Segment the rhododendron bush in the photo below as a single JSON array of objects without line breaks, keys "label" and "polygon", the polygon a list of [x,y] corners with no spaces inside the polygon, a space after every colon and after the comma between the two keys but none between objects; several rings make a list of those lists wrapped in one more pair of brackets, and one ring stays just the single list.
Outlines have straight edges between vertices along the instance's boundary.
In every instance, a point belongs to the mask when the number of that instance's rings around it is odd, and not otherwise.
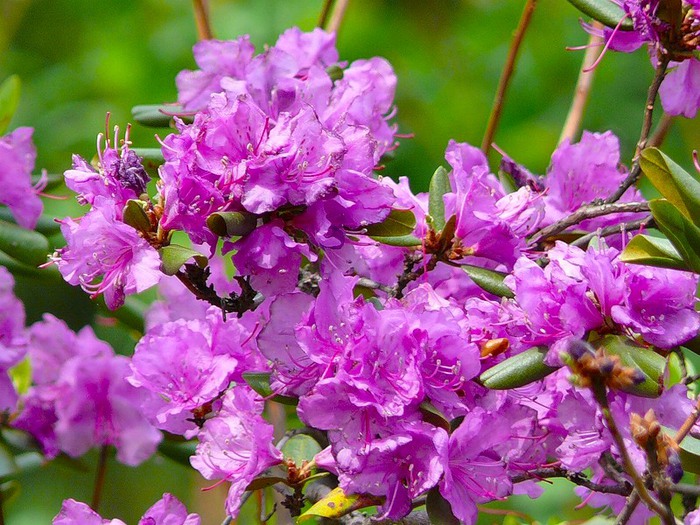
[{"label": "rhododendron bush", "polygon": [[[527,0],[510,48],[482,146],[450,139],[424,194],[411,188],[410,173],[397,179],[380,175],[408,138],[395,120],[397,75],[384,57],[344,60],[335,45],[347,0],[327,1],[318,28],[285,30],[273,44],[257,49],[246,34],[232,40],[213,39],[206,2],[193,2],[201,39],[193,47],[194,68],[173,73],[178,100],[161,106],[134,106],[133,125],[157,127],[158,148],[134,142],[132,125],[107,121],[93,152],[74,154],[60,179],[38,170],[31,127],[8,127],[20,91],[12,76],[0,88],[0,202],[5,208],[0,228],[0,397],[3,445],[14,466],[0,479],[3,498],[17,475],[44,462],[77,460],[95,448],[99,453],[91,502],[68,499],[54,511],[56,525],[118,523],[99,508],[107,457],[134,468],[157,454],[179,461],[228,494],[207,504],[223,506],[227,523],[246,522],[241,506],[257,505],[258,523],[475,523],[485,504],[518,495],[540,498],[553,478],[566,478],[579,502],[612,523],[699,523],[700,426],[692,354],[700,351],[697,298],[700,263],[700,168],[695,151],[673,160],[662,151],[669,118],[694,118],[700,107],[700,2],[692,0],[571,0],[585,18],[580,33],[590,40],[569,118],[544,174],[534,173],[493,143],[511,75],[536,1]],[[621,154],[621,141],[611,130],[580,130],[592,73],[612,52],[648,52],[654,74],[646,99],[639,99],[640,136],[631,159]],[[103,305],[105,319],[139,335],[133,354],[116,351],[88,325],[76,332],[54,314],[30,324],[13,289],[15,277],[58,275]],[[63,183],[83,207],[80,216],[56,218],[64,241],[50,248],[41,197]],[[144,512],[139,524],[195,525],[205,521],[168,492]],[[132,295],[158,290],[145,312],[135,310]],[[647,201],[636,183],[649,181],[659,196]]]}]

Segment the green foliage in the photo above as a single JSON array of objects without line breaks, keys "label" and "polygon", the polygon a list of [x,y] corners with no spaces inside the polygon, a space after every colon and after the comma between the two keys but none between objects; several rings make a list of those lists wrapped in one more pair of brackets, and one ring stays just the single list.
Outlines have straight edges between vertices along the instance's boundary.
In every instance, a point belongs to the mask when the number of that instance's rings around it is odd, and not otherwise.
[{"label": "green foliage", "polygon": [[488,388],[498,390],[516,388],[526,385],[543,378],[556,370],[556,368],[548,366],[544,362],[545,357],[548,350],[546,347],[534,347],[526,351],[511,357],[501,362],[482,373],[479,379],[482,384]]},{"label": "green foliage", "polygon": [[20,94],[20,88],[21,84],[18,76],[12,75],[3,82],[0,86],[0,135],[3,135],[8,129],[13,116],[19,104]]}]

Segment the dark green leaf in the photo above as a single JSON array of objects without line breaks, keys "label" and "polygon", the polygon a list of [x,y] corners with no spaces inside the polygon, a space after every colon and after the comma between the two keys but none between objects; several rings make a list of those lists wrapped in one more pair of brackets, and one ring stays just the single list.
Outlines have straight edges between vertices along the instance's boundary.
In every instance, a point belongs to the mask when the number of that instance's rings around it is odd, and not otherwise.
[{"label": "dark green leaf", "polygon": [[8,129],[14,114],[19,104],[21,83],[18,76],[12,75],[3,82],[0,86],[0,135],[3,135]]},{"label": "dark green leaf", "polygon": [[318,442],[312,437],[306,434],[298,434],[291,437],[283,446],[281,450],[285,458],[292,459],[297,466],[302,466],[304,462],[310,462],[322,449]]},{"label": "dark green leaf", "polygon": [[249,213],[237,212],[215,212],[207,218],[207,226],[213,233],[220,237],[244,236],[252,232],[257,227],[257,217]]},{"label": "dark green leaf", "polygon": [[[580,11],[607,26],[612,28],[616,27],[625,16],[624,11],[616,4],[609,0],[569,0],[570,3]],[[627,17],[621,24],[620,29],[628,31],[633,29],[632,21]]]},{"label": "dark green leaf", "polygon": [[260,373],[244,373],[243,378],[253,390],[263,397],[268,399],[273,395],[272,400],[279,403],[294,406],[298,405],[298,399],[291,397],[279,395],[274,395],[270,386],[270,372],[262,372]]},{"label": "dark green leaf", "polygon": [[620,260],[624,262],[653,266],[657,267],[684,270],[689,270],[688,266],[683,260],[680,255],[671,242],[666,239],[642,235],[636,235],[629,242],[620,256]]},{"label": "dark green leaf", "polygon": [[39,233],[19,226],[9,222],[0,220],[0,250],[14,259],[29,266],[37,266],[47,262],[47,257],[50,252],[50,247],[48,239]]},{"label": "dark green leaf", "polygon": [[700,225],[700,182],[693,177],[671,159],[656,148],[647,148],[640,154],[640,167],[647,177],[662,195],[672,204],[688,219],[696,225]]},{"label": "dark green leaf", "polygon": [[151,222],[144,208],[146,204],[144,201],[131,199],[126,202],[123,212],[123,222],[137,230],[146,233],[150,232],[152,228]]},{"label": "dark green leaf", "polygon": [[372,238],[379,237],[395,237],[404,236],[412,234],[416,224],[415,216],[411,210],[401,210],[393,209],[385,220],[380,223],[370,225],[366,227],[366,234]]},{"label": "dark green leaf", "polygon": [[671,203],[664,199],[651,200],[649,204],[656,223],[660,230],[666,235],[673,245],[678,251],[682,258],[689,268],[696,272],[700,272],[700,255],[697,250],[700,250],[700,228],[694,225],[675,208]]},{"label": "dark green leaf", "polygon": [[262,476],[255,479],[249,483],[245,490],[250,492],[263,489],[274,485],[280,483],[285,483],[286,479],[281,477],[275,476]]},{"label": "dark green leaf", "polygon": [[182,106],[175,104],[166,104],[164,105],[140,105],[132,107],[132,115],[135,121],[144,126],[151,127],[170,127],[174,115],[181,115],[182,121],[191,122],[191,117],[184,116]]},{"label": "dark green leaf", "polygon": [[64,182],[64,178],[63,174],[50,174],[46,173],[41,175],[32,175],[31,178],[32,185],[35,186],[40,183],[44,184],[44,190],[50,190],[62,186]]},{"label": "dark green leaf", "polygon": [[445,225],[445,208],[443,196],[452,191],[447,170],[440,165],[435,171],[430,181],[429,190],[429,214],[432,219],[433,229],[438,232],[442,231]]},{"label": "dark green leaf", "polygon": [[652,349],[637,344],[625,336],[619,335],[607,335],[602,338],[591,343],[595,349],[604,348],[606,354],[619,356],[621,364],[641,371],[644,375],[645,379],[643,383],[630,386],[621,390],[638,396],[654,398],[659,396],[663,390],[663,377],[666,367],[666,359]]},{"label": "dark green leaf", "polygon": [[431,523],[443,525],[460,525],[461,521],[454,516],[450,503],[441,495],[437,486],[431,489],[428,493],[426,503],[426,509]]},{"label": "dark green leaf", "polygon": [[97,298],[97,303],[104,315],[118,320],[126,326],[143,334],[145,332],[144,315],[149,306],[134,296],[127,296],[123,305],[116,310],[110,310],[106,305],[102,296]]},{"label": "dark green leaf", "polygon": [[[35,231],[46,236],[51,236],[60,232],[60,224],[55,221],[53,217],[46,215],[41,215],[38,220],[34,230]],[[8,222],[16,225],[16,221],[9,208],[0,207],[0,221]]]},{"label": "dark green leaf", "polygon": [[399,236],[379,237],[371,236],[371,238],[379,242],[390,246],[407,247],[412,247],[421,246],[422,240],[412,235],[405,235],[403,236]]},{"label": "dark green leaf", "polygon": [[486,291],[500,297],[513,298],[515,293],[503,282],[507,274],[471,265],[462,265],[461,267],[465,272],[471,278],[473,282]]},{"label": "dark green leaf", "polygon": [[425,401],[419,405],[419,409],[422,415],[422,419],[436,427],[443,428],[449,433],[450,431],[450,423],[440,411],[428,401]]},{"label": "dark green leaf", "polygon": [[37,280],[46,281],[61,279],[60,275],[56,268],[53,266],[45,268],[39,268],[35,266],[30,266],[20,262],[1,251],[0,252],[0,266],[6,267],[12,274],[30,277]]},{"label": "dark green leaf", "polygon": [[511,357],[480,374],[480,382],[487,388],[498,390],[517,388],[539,380],[553,372],[558,368],[550,367],[543,362],[548,349],[544,347],[535,347]]},{"label": "dark green leaf", "polygon": [[189,260],[193,258],[201,265],[206,265],[207,258],[198,252],[189,248],[175,244],[171,244],[160,249],[159,251],[161,258],[161,270],[167,275],[175,275],[183,265]]},{"label": "dark green leaf", "polygon": [[[679,454],[683,470],[689,472],[696,474],[700,474],[700,440],[688,434],[679,444],[680,449]],[[676,435],[677,431],[668,427],[662,426],[662,431],[672,438]]]},{"label": "dark green leaf", "polygon": [[190,457],[194,455],[196,450],[197,441],[175,441],[164,439],[158,446],[158,452],[162,455],[186,467],[190,467]]}]

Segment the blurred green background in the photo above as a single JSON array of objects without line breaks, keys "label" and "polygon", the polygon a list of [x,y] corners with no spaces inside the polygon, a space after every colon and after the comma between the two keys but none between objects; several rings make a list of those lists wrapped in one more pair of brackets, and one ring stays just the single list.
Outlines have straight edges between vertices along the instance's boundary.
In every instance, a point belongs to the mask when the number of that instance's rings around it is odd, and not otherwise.
[{"label": "blurred green background", "polygon": [[[37,167],[58,174],[69,167],[72,152],[92,158],[97,133],[104,129],[105,113],[112,112],[112,124],[127,124],[133,105],[175,101],[174,76],[182,69],[195,67],[190,51],[196,36],[190,0],[0,0],[0,80],[17,73],[23,82],[21,104],[11,127],[34,126],[38,153]],[[415,138],[402,140],[395,159],[388,164],[384,175],[410,177],[415,190],[424,190],[435,167],[444,162],[443,153],[449,139],[480,144],[511,35],[521,13],[524,0],[351,0],[338,40],[342,61],[381,55],[393,64],[398,77],[396,100],[399,131]],[[540,0],[523,48],[495,141],[503,150],[536,173],[544,173],[556,144],[571,100],[583,52],[564,49],[585,44],[588,38],[579,25],[579,14],[564,0]],[[196,475],[162,457],[134,470],[110,463],[102,514],[135,523],[144,510],[169,490],[188,503],[191,511],[206,513],[205,525],[221,522],[221,490],[200,494]],[[653,76],[647,55],[641,51],[633,55],[609,53],[598,67],[584,127],[594,131],[612,130],[621,138],[623,161],[628,162],[638,137],[647,86]],[[294,24],[308,31],[315,26],[323,3],[319,0],[211,0],[211,12],[215,36],[224,39],[247,33],[258,48],[275,42],[278,34]],[[51,465],[37,473],[20,478],[21,490],[5,505],[9,524],[49,523],[64,498],[89,499],[93,473]],[[128,354],[136,336],[101,324],[94,306],[79,292],[60,284],[19,278],[17,292],[27,303],[28,322],[36,321],[45,310],[68,318],[73,327],[96,322],[99,333]],[[577,501],[566,482],[546,498],[533,503],[523,497],[511,506],[542,521],[551,514],[576,520],[587,516],[572,509]],[[700,139],[700,128],[694,121],[676,121],[664,149],[682,165],[691,168],[691,152]],[[135,126],[131,137],[137,147],[157,147],[152,130]],[[47,202],[48,211],[59,215],[79,213],[73,199],[62,202]],[[502,515],[484,516],[483,523],[502,522]]]}]

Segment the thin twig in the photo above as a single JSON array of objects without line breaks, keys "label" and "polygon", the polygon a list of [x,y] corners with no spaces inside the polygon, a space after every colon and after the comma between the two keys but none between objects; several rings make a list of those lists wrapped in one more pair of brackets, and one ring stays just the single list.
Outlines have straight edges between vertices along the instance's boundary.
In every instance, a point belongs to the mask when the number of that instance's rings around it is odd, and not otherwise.
[{"label": "thin twig", "polygon": [[639,494],[634,490],[629,496],[624,507],[618,516],[615,525],[624,525],[628,522],[638,505],[640,501]]},{"label": "thin twig", "polygon": [[[560,137],[559,144],[566,140],[573,141],[579,132],[585,111],[593,81],[595,69],[591,69],[600,55],[601,47],[604,43],[603,37],[591,33],[583,60],[571,106]],[[593,25],[594,29],[603,30],[603,25],[599,22],[594,20]]]},{"label": "thin twig", "polygon": [[493,105],[482,144],[481,149],[487,155],[495,136],[495,133],[499,123],[507,90],[514,72],[517,58],[521,45],[537,3],[537,0],[527,0],[511,43],[506,61],[499,82]]},{"label": "thin twig", "polygon": [[700,485],[695,485],[684,483],[680,483],[676,484],[670,485],[670,490],[676,493],[685,494],[695,496],[700,496]]},{"label": "thin twig", "polygon": [[557,234],[572,226],[589,219],[616,213],[637,212],[649,212],[650,210],[648,202],[633,202],[629,203],[592,204],[583,206],[570,215],[551,225],[535,233],[529,245],[534,245],[538,244],[549,237]]},{"label": "thin twig", "polygon": [[330,20],[328,24],[327,31],[333,33],[337,33],[339,30],[342,23],[345,12],[349,3],[349,0],[336,0],[332,13],[330,15]]},{"label": "thin twig", "polygon": [[668,55],[662,55],[659,59],[655,74],[654,79],[649,89],[645,109],[642,128],[639,140],[636,147],[635,155],[630,173],[620,186],[605,202],[610,203],[616,202],[637,180],[641,174],[641,170],[639,162],[639,156],[641,152],[646,146],[652,124],[653,111],[657,95],[661,84],[665,77],[670,59]]},{"label": "thin twig", "polygon": [[199,40],[208,40],[213,39],[213,34],[211,28],[208,9],[208,0],[193,0],[194,14],[198,37]]},{"label": "thin twig", "polygon": [[[622,460],[622,464],[626,472],[632,479],[636,491],[640,497],[651,510],[661,517],[665,524],[669,518],[666,508],[648,492],[643,480],[635,468],[633,464],[623,438],[616,424],[611,412],[607,397],[607,391],[605,386],[601,380],[595,380],[591,386],[594,397],[600,408],[607,425],[609,431],[612,436]],[[669,519],[673,520],[672,514]]]},{"label": "thin twig", "polygon": [[331,8],[335,0],[324,0],[323,8],[322,9],[317,26],[323,29],[327,29],[328,18],[330,13]]},{"label": "thin twig", "polygon": [[570,471],[561,467],[545,467],[521,473],[511,477],[512,483],[518,483],[523,481],[535,479],[538,480],[552,478],[564,478],[577,485],[587,488],[591,491],[608,494],[615,494],[623,496],[628,496],[632,491],[632,487],[628,482],[620,483],[613,485],[606,485],[593,482],[581,473]]},{"label": "thin twig", "polygon": [[103,445],[100,450],[96,471],[95,481],[93,491],[90,507],[97,513],[100,502],[106,473],[108,450],[108,445]]},{"label": "thin twig", "polygon": [[674,117],[664,112],[650,138],[648,139],[647,144],[648,147],[660,147],[663,143],[674,121]]},{"label": "thin twig", "polygon": [[645,218],[620,224],[610,226],[598,229],[597,231],[587,234],[577,239],[571,243],[574,246],[585,248],[592,239],[597,238],[602,238],[619,233],[624,234],[625,232],[638,230],[642,228],[648,228],[653,222],[653,217],[647,216]]},{"label": "thin twig", "polygon": [[683,439],[687,436],[691,429],[700,417],[700,397],[696,403],[695,407],[691,413],[684,422],[674,437],[675,442],[679,444],[681,443]]}]

